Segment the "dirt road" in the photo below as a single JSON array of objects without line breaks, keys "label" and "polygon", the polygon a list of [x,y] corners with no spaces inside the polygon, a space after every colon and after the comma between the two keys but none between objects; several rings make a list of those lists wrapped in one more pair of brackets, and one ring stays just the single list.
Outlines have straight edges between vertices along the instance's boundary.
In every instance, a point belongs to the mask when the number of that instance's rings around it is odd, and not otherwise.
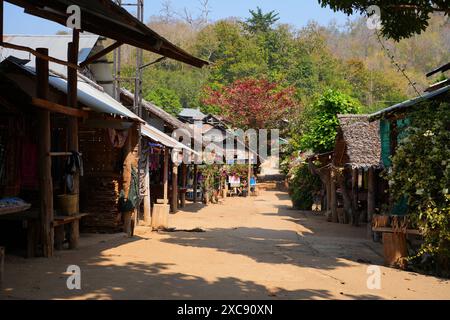
[{"label": "dirt road", "polygon": [[[224,203],[205,207],[191,204],[186,210],[170,217],[171,226],[181,229],[202,228],[205,232],[183,232],[151,233],[147,228],[139,227],[136,238],[128,239],[121,235],[83,235],[82,244],[78,250],[57,252],[56,258],[27,260],[9,255],[6,260],[5,281],[0,297],[4,299],[138,299],[260,299],[450,299],[450,281],[389,268],[381,267],[381,289],[367,289],[368,265],[382,265],[382,246],[365,239],[365,228],[327,223],[323,217],[290,209],[290,201],[286,194],[278,191],[265,191],[259,197],[226,199]],[[81,269],[81,290],[68,290],[66,284],[67,277],[66,270],[69,265],[78,265]]]}]

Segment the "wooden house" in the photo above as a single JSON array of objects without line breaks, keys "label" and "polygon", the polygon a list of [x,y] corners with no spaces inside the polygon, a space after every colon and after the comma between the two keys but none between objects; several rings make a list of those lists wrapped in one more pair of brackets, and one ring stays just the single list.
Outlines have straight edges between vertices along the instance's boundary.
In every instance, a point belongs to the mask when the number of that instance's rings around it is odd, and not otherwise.
[{"label": "wooden house", "polygon": [[[83,128],[81,119],[89,118],[90,121],[110,121],[119,116],[122,123],[122,116],[132,119],[132,131],[139,131],[160,143],[168,144],[172,148],[181,147],[177,141],[157,131],[111,97],[97,88],[91,80],[83,76],[79,71],[102,58],[124,43],[198,67],[205,66],[207,62],[192,56],[160,36],[113,1],[70,1],[70,4],[78,5],[83,14],[80,30],[73,30],[72,39],[67,45],[67,60],[57,58],[50,55],[47,47],[32,48],[25,44],[11,44],[3,34],[3,8],[4,0],[0,0],[0,47],[26,52],[35,57],[28,59],[34,62],[34,71],[19,61],[9,61],[10,65],[19,73],[13,75],[31,79],[31,87],[24,88],[22,82],[7,77],[6,84],[18,85],[22,92],[17,96],[11,96],[11,92],[2,91],[1,105],[6,105],[7,113],[15,115],[17,106],[33,106],[35,113],[30,121],[35,121],[28,129],[36,128],[35,135],[36,141],[36,165],[34,169],[38,171],[38,191],[36,228],[40,254],[47,257],[52,256],[55,244],[61,243],[61,224],[68,219],[57,219],[54,210],[54,189],[52,172],[58,165],[57,157],[66,157],[70,154],[80,154],[79,128]],[[25,1],[7,0],[11,3],[23,8],[28,13],[58,23],[65,26],[67,21],[67,1],[58,0],[52,1]],[[116,41],[83,61],[79,61],[80,31],[87,31]],[[58,128],[67,132],[67,141],[60,140],[55,143],[54,122],[61,117],[67,117],[65,125]],[[131,144],[127,150],[122,171],[129,171],[136,159],[133,155],[135,149]],[[75,237],[78,232],[78,219],[71,218],[71,243],[76,244]],[[80,194],[80,172],[73,174],[73,195]],[[63,76],[50,71],[49,62],[64,66],[67,70]],[[13,134],[15,122],[9,121],[6,135]],[[95,112],[107,114],[107,119],[97,118]],[[78,218],[80,203],[76,199],[75,204]],[[161,205],[164,211],[168,204],[165,200]],[[94,111],[94,117],[90,119],[91,111]],[[17,191],[17,186],[12,186],[12,190]],[[54,151],[56,147],[61,147],[61,150]],[[137,140],[142,139],[137,134]],[[29,234],[35,233],[30,229]],[[9,215],[3,212],[2,216]]]}]

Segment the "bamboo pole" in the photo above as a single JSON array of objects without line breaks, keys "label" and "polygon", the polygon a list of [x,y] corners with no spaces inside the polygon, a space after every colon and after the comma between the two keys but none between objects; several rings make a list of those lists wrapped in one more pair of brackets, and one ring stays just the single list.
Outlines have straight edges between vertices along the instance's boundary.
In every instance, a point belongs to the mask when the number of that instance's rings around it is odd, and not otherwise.
[{"label": "bamboo pole", "polygon": [[[50,112],[42,109],[37,111],[39,126],[39,176],[40,202],[40,217],[42,244],[44,258],[53,256],[54,238],[54,232],[52,224],[53,220],[53,189],[51,171],[51,158],[49,154],[51,149],[51,133]],[[49,65],[48,61],[37,57],[36,62],[37,90],[37,97],[46,100],[48,96],[49,88]],[[36,51],[43,55],[48,55],[48,49],[39,47]]]}]

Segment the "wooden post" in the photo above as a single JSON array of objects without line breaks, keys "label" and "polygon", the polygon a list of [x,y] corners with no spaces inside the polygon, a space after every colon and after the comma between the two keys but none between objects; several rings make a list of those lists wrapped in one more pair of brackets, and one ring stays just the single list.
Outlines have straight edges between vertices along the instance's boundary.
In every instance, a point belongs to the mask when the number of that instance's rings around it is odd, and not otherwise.
[{"label": "wooden post", "polygon": [[194,172],[193,191],[193,202],[196,203],[198,199],[197,198],[198,179],[198,165],[196,164],[194,164]]},{"label": "wooden post", "polygon": [[60,225],[54,228],[55,248],[57,250],[62,250],[63,248],[64,241],[65,235],[64,225]]},{"label": "wooden post", "polygon": [[375,174],[374,169],[375,168],[371,167],[368,172],[368,185],[367,206],[367,219],[368,237],[372,238],[372,231],[371,224],[375,209]]},{"label": "wooden post", "polygon": [[[128,199],[132,177],[131,174],[133,160],[132,145],[132,128],[129,128],[130,131],[124,146],[124,151],[125,157],[123,165],[123,178],[122,176],[124,194],[126,199]],[[133,231],[132,229],[133,227],[131,219],[132,219],[132,212],[123,212],[124,231],[128,236],[132,236]]]},{"label": "wooden post", "polygon": [[[182,188],[185,189],[186,189],[187,183],[187,166],[184,162],[181,166],[182,170]],[[180,207],[183,208],[185,207],[186,203],[186,194],[184,191],[180,196]]]},{"label": "wooden post", "polygon": [[330,187],[330,202],[331,212],[332,222],[337,223],[338,221],[337,205],[336,194],[336,180],[334,171],[331,168]]},{"label": "wooden post", "polygon": [[359,170],[357,169],[353,169],[352,172],[352,206],[354,210],[356,210],[358,205],[358,186]]},{"label": "wooden post", "polygon": [[[67,96],[68,102],[68,106],[74,108],[78,108],[77,85],[78,81],[78,77],[77,70],[72,68],[68,67],[68,82],[67,80],[68,92]],[[78,131],[78,117],[69,117],[68,122],[68,134],[69,132],[68,145],[69,151],[79,152]],[[73,38],[72,42],[68,44],[68,61],[74,64],[78,64],[79,38],[79,32],[74,29],[73,32]],[[73,194],[79,195],[79,191],[80,177],[79,172],[76,172],[73,177]],[[77,200],[76,211],[77,215],[79,212],[79,200]]]},{"label": "wooden post", "polygon": [[163,180],[163,188],[164,196],[163,201],[164,199],[164,204],[168,204],[168,176],[169,156],[169,149],[166,147],[164,150],[164,161]]},{"label": "wooden post", "polygon": [[251,153],[249,149],[248,156],[248,167],[247,184],[247,197],[250,196],[250,179],[252,174],[251,170],[252,172]]},{"label": "wooden post", "polygon": [[[39,161],[39,178],[40,200],[40,219],[43,253],[44,257],[49,257],[53,256],[54,234],[52,223],[54,214],[53,209],[53,191],[51,171],[51,158],[50,154],[51,148],[51,133],[50,112],[43,109],[37,110],[39,126],[39,131],[38,138],[39,144],[38,149]],[[49,65],[48,61],[40,58],[36,58],[37,93],[38,98],[46,100],[48,96],[49,86]],[[37,51],[44,55],[48,55],[48,49],[44,48],[38,48]]]},{"label": "wooden post", "polygon": [[27,222],[27,252],[26,257],[28,258],[32,258],[36,256],[37,232],[38,224],[37,226],[37,221],[34,219],[28,219]]},{"label": "wooden post", "polygon": [[4,271],[4,263],[5,249],[4,247],[0,247],[0,287],[1,287],[3,283]]},{"label": "wooden post", "polygon": [[172,168],[172,212],[175,213],[178,211],[178,170],[179,166],[177,164],[173,163]]},{"label": "wooden post", "polygon": [[145,192],[143,201],[144,211],[144,223],[147,227],[151,225],[151,201],[150,194],[151,196],[150,184],[150,180],[149,161],[150,161],[149,157],[149,153],[148,151],[146,157],[147,159],[145,163],[146,163],[146,167],[144,168],[145,176],[144,187],[145,185]]},{"label": "wooden post", "polygon": [[326,209],[327,215],[330,219],[331,217],[331,213],[330,215],[331,209],[331,183],[330,185],[331,177],[330,175],[331,173],[330,169],[327,169],[327,171],[325,175],[324,174],[325,179],[324,184],[325,182],[326,194]]},{"label": "wooden post", "polygon": [[75,249],[78,247],[79,239],[79,219],[75,219],[71,224],[70,222],[70,230],[69,245],[69,249]]}]

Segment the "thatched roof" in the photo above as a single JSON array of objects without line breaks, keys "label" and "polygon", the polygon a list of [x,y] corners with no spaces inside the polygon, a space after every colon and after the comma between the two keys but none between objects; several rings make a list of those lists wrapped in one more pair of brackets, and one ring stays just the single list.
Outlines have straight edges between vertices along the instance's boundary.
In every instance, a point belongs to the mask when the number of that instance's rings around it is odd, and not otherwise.
[{"label": "thatched roof", "polygon": [[381,146],[378,121],[372,122],[368,122],[368,115],[338,115],[340,125],[336,141],[334,160],[334,164],[338,166],[350,166],[354,168],[382,167],[381,156]]}]

